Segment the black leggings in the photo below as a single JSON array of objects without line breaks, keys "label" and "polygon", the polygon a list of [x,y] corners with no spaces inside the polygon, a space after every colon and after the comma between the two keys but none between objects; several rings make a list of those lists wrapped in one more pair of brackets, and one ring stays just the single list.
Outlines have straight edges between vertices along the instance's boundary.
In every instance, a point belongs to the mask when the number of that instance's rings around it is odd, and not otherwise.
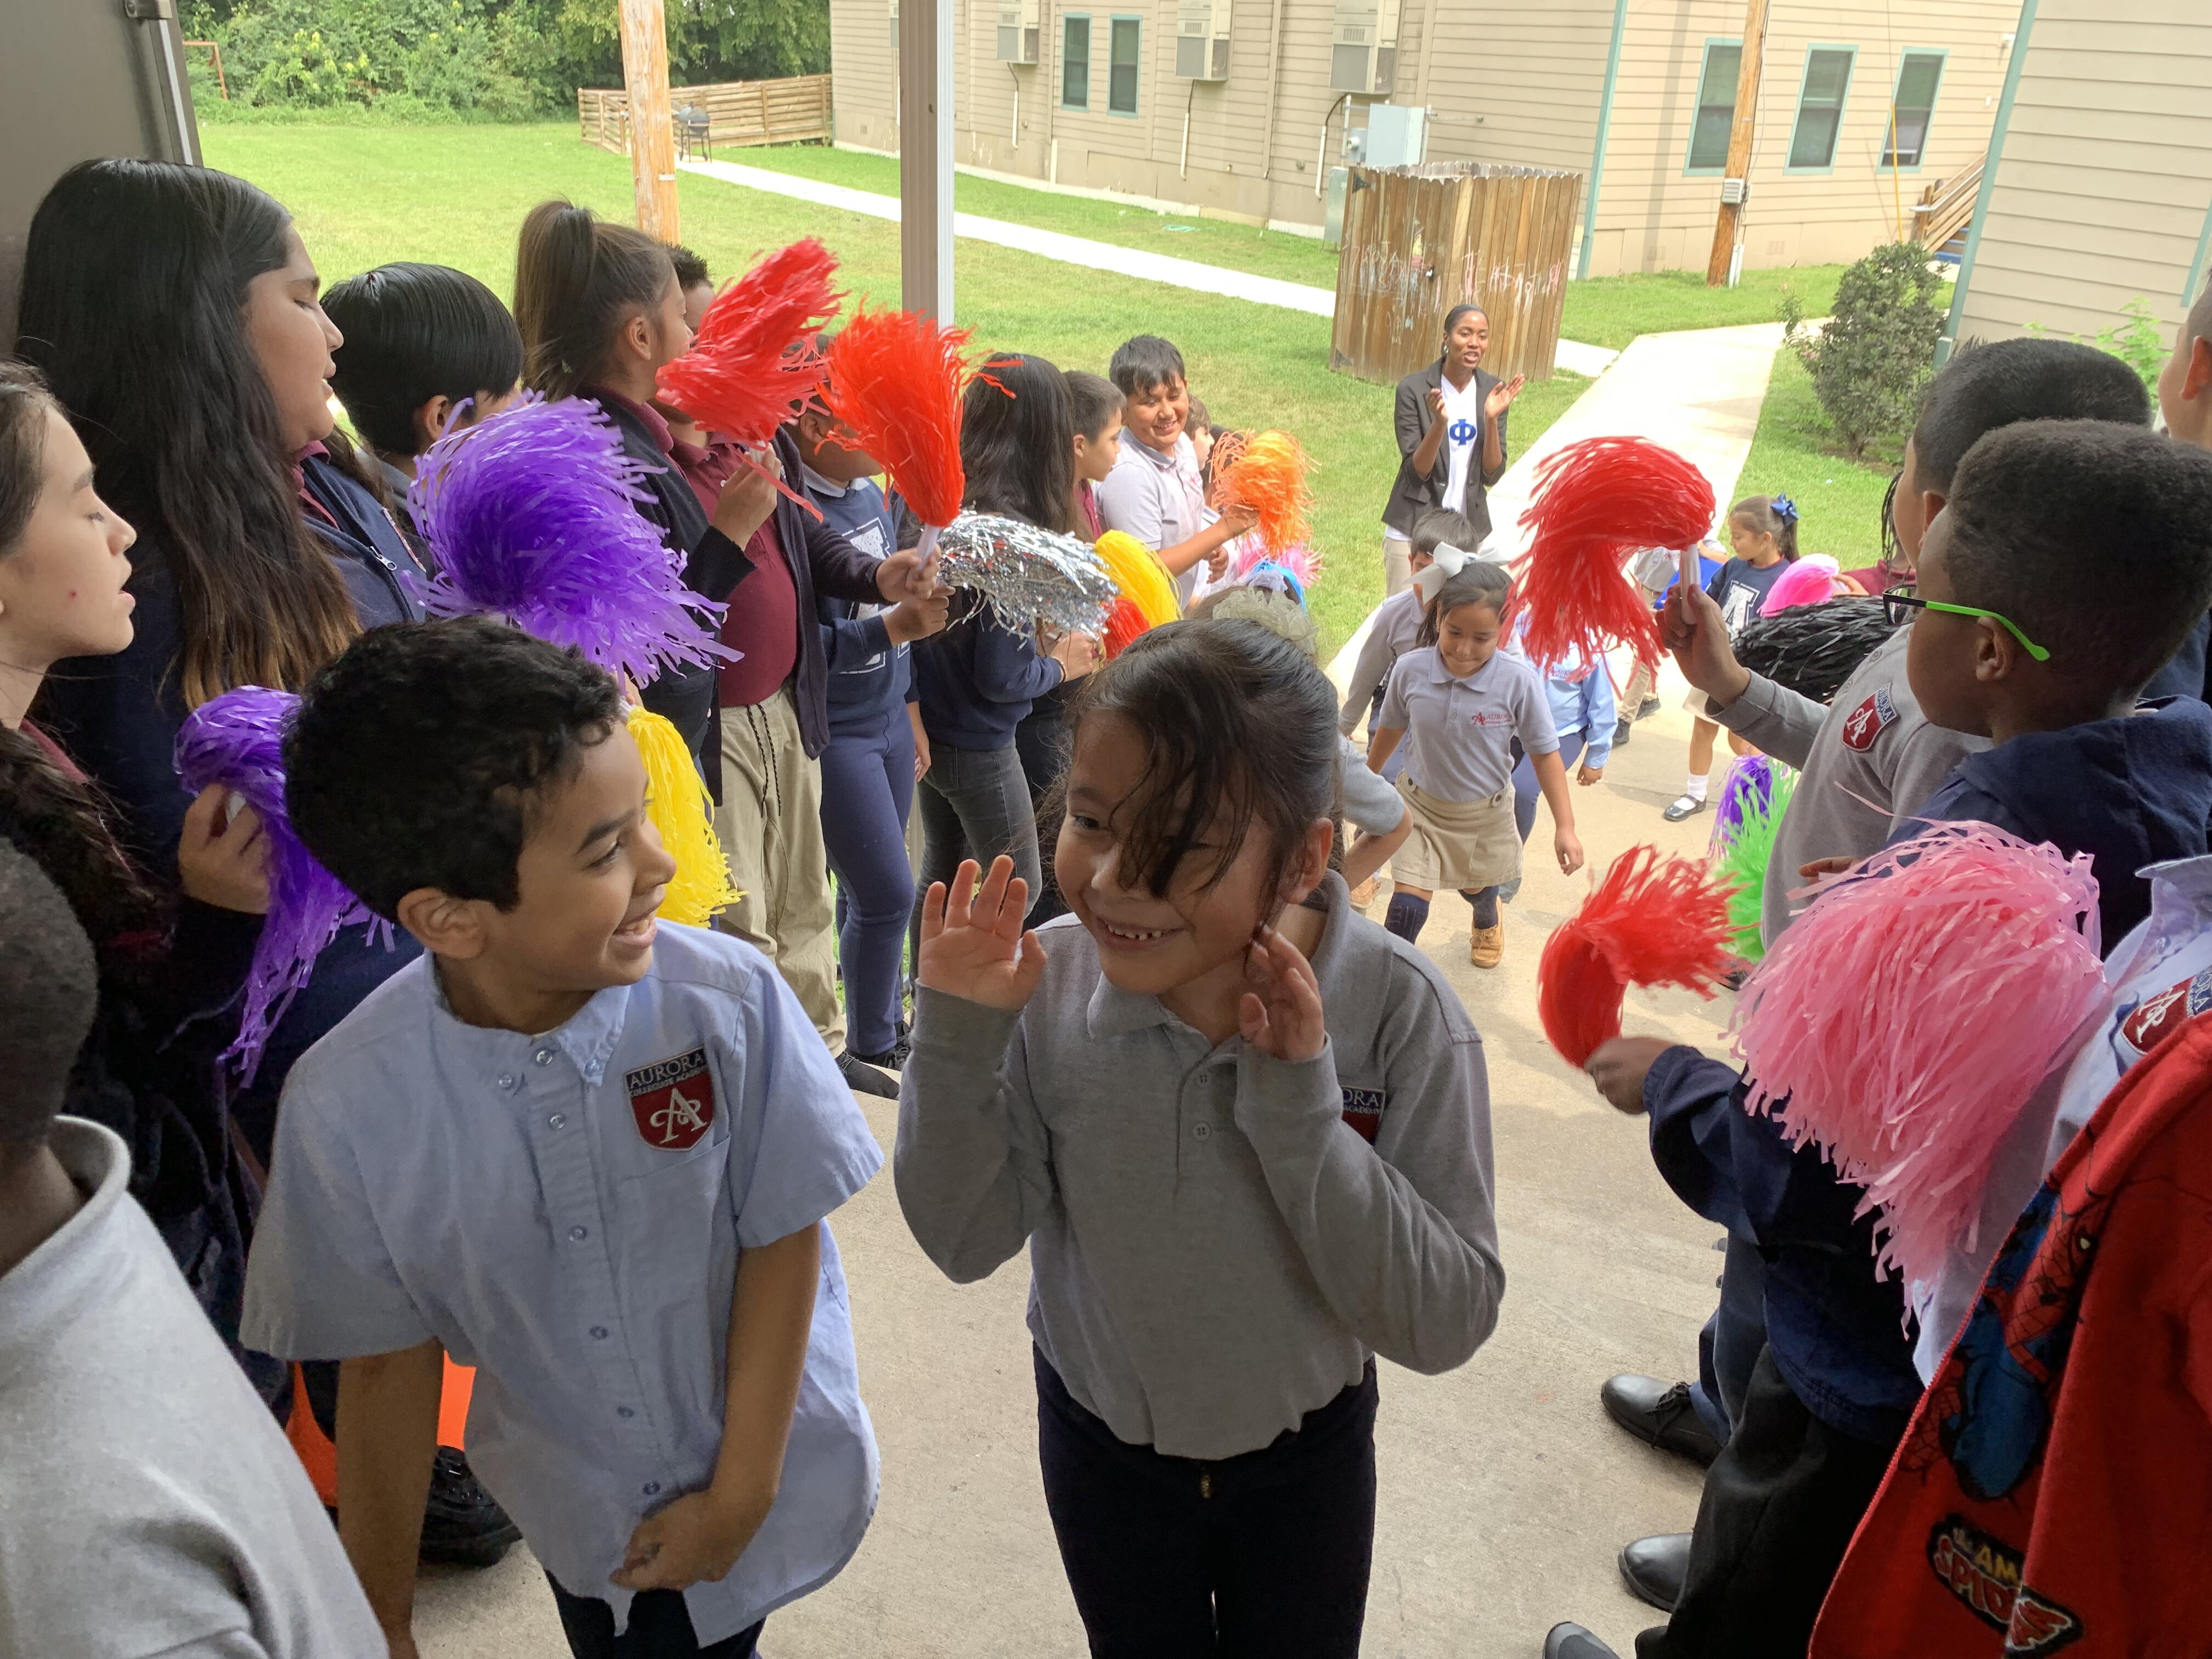
[{"label": "black leggings", "polygon": [[1378,1400],[1375,1369],[1263,1449],[1212,1462],[1170,1456],[1119,1440],[1102,1420],[1075,1401],[1041,1352],[1036,1358],[1042,1468],[1047,1501],[1072,1590],[1097,1659],[1357,1659],[1370,1568],[1376,1487],[1373,1431]]}]

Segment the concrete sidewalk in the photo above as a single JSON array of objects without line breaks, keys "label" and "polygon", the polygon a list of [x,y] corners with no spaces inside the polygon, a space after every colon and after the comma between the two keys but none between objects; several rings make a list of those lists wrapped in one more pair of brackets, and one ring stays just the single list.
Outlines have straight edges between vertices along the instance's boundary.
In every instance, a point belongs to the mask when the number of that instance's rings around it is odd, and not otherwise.
[{"label": "concrete sidewalk", "polygon": [[[1694,463],[1713,485],[1718,512],[1726,513],[1753,439],[1776,350],[1783,342],[1779,323],[1644,335],[1632,342],[1593,385],[1526,451],[1516,457],[1487,496],[1494,545],[1517,557],[1528,541],[1519,520],[1533,494],[1537,469],[1546,458],[1569,445],[1592,437],[1634,434],[1663,444]],[[1341,687],[1368,630],[1364,621],[1331,664],[1331,675]]]},{"label": "concrete sidewalk", "polygon": [[[983,241],[1061,262],[1328,318],[1334,316],[1334,291],[967,213],[955,212],[955,236]],[[708,160],[679,162],[683,170],[745,187],[896,222],[901,214],[897,198],[735,163]],[[1559,368],[1588,375],[1601,374],[1618,355],[1607,349],[1562,340],[1554,360]]]}]

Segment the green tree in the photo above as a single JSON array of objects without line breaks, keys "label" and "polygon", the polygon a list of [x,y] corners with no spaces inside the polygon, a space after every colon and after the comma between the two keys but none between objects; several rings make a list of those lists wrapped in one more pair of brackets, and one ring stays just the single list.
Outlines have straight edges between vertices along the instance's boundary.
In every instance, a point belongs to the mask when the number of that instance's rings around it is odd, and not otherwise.
[{"label": "green tree", "polygon": [[1917,413],[1920,394],[1929,375],[1945,313],[1936,302],[1942,282],[1929,268],[1929,253],[1917,242],[1881,246],[1847,269],[1839,281],[1830,319],[1817,333],[1808,327],[1795,295],[1784,297],[1785,340],[1810,373],[1820,404],[1852,457],[1863,456],[1871,443],[1900,444]]}]

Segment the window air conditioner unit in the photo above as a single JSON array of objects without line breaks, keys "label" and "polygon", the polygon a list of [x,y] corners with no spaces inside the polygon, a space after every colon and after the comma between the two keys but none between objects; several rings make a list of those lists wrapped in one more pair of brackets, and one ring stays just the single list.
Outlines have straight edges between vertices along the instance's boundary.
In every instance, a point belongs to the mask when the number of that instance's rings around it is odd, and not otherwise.
[{"label": "window air conditioner unit", "polygon": [[1014,0],[1014,3],[1001,3],[997,7],[996,58],[1002,63],[1034,65],[1038,60],[1040,25],[1038,0]]},{"label": "window air conditioner unit", "polygon": [[1388,97],[1395,88],[1400,0],[1338,0],[1334,13],[1330,65],[1330,89],[1362,95]]},{"label": "window air conditioner unit", "polygon": [[1180,78],[1196,81],[1225,81],[1229,75],[1231,0],[1179,0],[1176,73]]}]

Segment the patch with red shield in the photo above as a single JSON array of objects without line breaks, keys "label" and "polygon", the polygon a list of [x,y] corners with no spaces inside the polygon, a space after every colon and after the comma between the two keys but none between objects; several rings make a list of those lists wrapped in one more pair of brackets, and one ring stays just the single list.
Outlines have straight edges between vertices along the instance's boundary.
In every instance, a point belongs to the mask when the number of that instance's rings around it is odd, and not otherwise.
[{"label": "patch with red shield", "polygon": [[1848,748],[1862,752],[1870,750],[1882,732],[1899,719],[1898,711],[1887,686],[1872,692],[1847,718],[1841,731],[1842,740]]},{"label": "patch with red shield", "polygon": [[2212,969],[2208,969],[2160,992],[2145,998],[2138,1008],[2124,1020],[2119,1031],[2120,1040],[2133,1050],[2136,1059],[2146,1054],[2180,1025],[2212,1007]]},{"label": "patch with red shield", "polygon": [[628,1072],[624,1080],[636,1127],[646,1145],[659,1150],[682,1151],[693,1146],[712,1125],[717,1109],[714,1083],[703,1048]]}]

